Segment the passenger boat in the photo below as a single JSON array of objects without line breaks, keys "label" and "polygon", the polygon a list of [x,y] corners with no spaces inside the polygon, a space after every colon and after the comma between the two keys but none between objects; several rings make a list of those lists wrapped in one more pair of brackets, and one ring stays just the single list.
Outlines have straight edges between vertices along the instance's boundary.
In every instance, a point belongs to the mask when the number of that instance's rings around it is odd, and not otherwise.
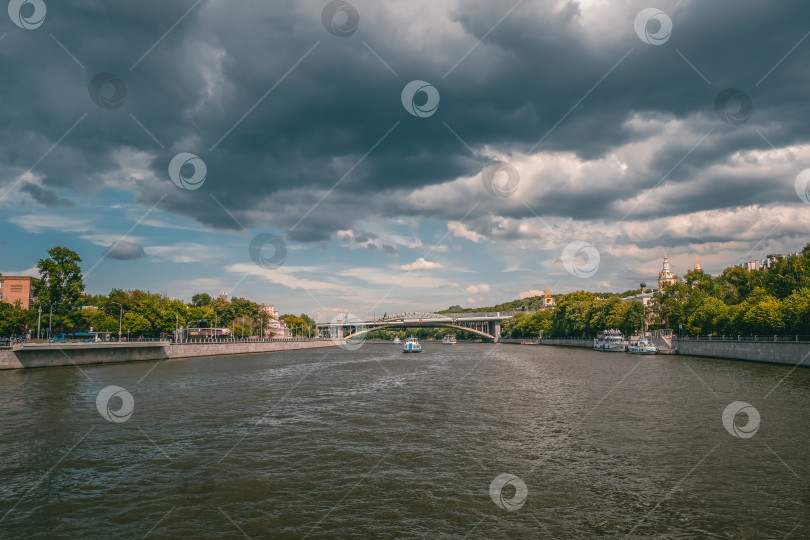
[{"label": "passenger boat", "polygon": [[445,335],[442,341],[442,343],[447,344],[456,344],[457,342],[455,335],[449,334],[450,335]]},{"label": "passenger boat", "polygon": [[628,353],[632,354],[653,355],[658,353],[657,347],[653,344],[650,341],[646,336],[642,336],[638,341],[632,344],[628,345],[627,350]]},{"label": "passenger boat", "polygon": [[405,353],[418,353],[423,351],[421,345],[416,338],[410,336],[406,341],[401,350]]},{"label": "passenger boat", "polygon": [[617,330],[606,330],[598,333],[597,338],[594,339],[594,350],[604,352],[626,352],[628,345],[628,343],[623,334]]},{"label": "passenger boat", "polygon": [[393,341],[394,344],[401,344],[401,342],[400,338],[396,337]]}]

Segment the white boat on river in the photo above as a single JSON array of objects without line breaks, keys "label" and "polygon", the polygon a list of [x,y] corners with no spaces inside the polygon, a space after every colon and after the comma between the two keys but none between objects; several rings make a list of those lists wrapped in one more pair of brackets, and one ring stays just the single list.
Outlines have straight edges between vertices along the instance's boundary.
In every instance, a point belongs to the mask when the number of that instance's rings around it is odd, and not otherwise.
[{"label": "white boat on river", "polygon": [[637,342],[628,345],[627,350],[628,353],[632,354],[653,355],[658,353],[657,347],[645,336],[640,338]]},{"label": "white boat on river", "polygon": [[410,336],[406,341],[402,349],[404,353],[419,353],[423,351],[421,345],[416,338]]},{"label": "white boat on river", "polygon": [[604,352],[626,352],[628,345],[628,343],[623,334],[617,330],[606,330],[598,333],[597,338],[594,339],[594,350]]}]

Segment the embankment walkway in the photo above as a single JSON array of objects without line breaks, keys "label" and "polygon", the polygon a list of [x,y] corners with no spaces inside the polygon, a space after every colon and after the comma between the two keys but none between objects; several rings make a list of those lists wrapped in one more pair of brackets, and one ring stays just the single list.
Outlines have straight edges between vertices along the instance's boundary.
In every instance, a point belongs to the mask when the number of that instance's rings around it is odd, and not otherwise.
[{"label": "embankment walkway", "polygon": [[313,340],[245,341],[227,342],[196,342],[176,344],[168,341],[138,342],[29,344],[0,348],[0,370],[128,362],[256,353],[318,348],[336,346],[339,342],[328,339]]}]

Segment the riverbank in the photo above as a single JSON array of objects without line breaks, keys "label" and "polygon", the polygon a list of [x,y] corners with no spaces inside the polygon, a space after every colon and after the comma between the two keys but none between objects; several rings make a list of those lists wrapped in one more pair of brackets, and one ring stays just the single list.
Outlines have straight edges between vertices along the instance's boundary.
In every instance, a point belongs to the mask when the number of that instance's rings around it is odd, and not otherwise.
[{"label": "riverbank", "polygon": [[291,340],[285,341],[202,343],[188,343],[176,344],[166,341],[134,343],[76,343],[54,344],[30,344],[0,349],[0,370],[20,369],[145,361],[270,352],[329,347],[339,344],[333,340],[321,340],[301,341]]},{"label": "riverbank", "polygon": [[[672,350],[665,353],[661,349],[661,354],[674,354],[781,365],[810,367],[810,342],[788,341],[754,341],[716,340],[672,339]],[[587,338],[567,338],[563,339],[545,338],[539,342],[540,345],[588,348],[593,348],[593,339]],[[513,343],[519,340],[501,340],[506,343]]]},{"label": "riverbank", "polygon": [[538,343],[542,345],[559,346],[593,348],[594,346],[594,340],[591,338],[567,338],[563,339],[547,338],[543,339]]},{"label": "riverbank", "polygon": [[729,359],[770,364],[810,367],[810,342],[775,341],[767,342],[758,341],[706,340],[695,340],[673,339],[673,345],[681,355],[685,355]]}]

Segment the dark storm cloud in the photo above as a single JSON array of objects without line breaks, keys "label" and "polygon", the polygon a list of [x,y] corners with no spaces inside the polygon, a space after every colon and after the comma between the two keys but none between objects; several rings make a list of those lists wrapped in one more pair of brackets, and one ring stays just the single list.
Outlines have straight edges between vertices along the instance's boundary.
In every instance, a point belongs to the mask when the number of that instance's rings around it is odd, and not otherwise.
[{"label": "dark storm cloud", "polygon": [[377,238],[376,234],[370,232],[362,231],[355,231],[354,236],[354,241],[358,243],[365,243],[369,241],[369,239],[373,239]]},{"label": "dark storm cloud", "polygon": [[103,257],[116,260],[132,260],[141,258],[144,254],[144,251],[141,246],[134,242],[123,240],[107,248],[103,253]]},{"label": "dark storm cloud", "polygon": [[[613,26],[605,29],[575,2],[539,2],[519,6],[454,69],[448,72],[514,3],[461,2],[448,8],[455,22],[432,21],[401,6],[356,2],[362,20],[356,33],[344,39],[327,33],[320,21],[323,2],[236,3],[213,0],[200,3],[158,44],[158,40],[193,4],[151,1],[132,4],[86,0],[69,3],[48,2],[47,20],[39,30],[25,31],[4,20],[0,62],[7,82],[0,88],[5,129],[0,136],[0,162],[22,175],[83,115],[87,115],[35,170],[52,187],[84,192],[124,181],[123,153],[135,154],[158,180],[136,183],[136,201],[151,205],[168,192],[160,208],[192,217],[214,228],[240,228],[211,195],[248,226],[284,229],[292,241],[323,241],[365,217],[423,213],[418,207],[399,204],[392,196],[477,173],[491,158],[483,151],[567,151],[583,159],[597,158],[626,143],[644,141],[652,134],[628,128],[626,122],[634,113],[713,125],[714,133],[666,178],[666,183],[683,183],[741,150],[769,148],[755,130],[760,129],[778,146],[808,142],[807,129],[810,45],[801,45],[763,81],[763,76],[803,37],[810,10],[804,3],[721,2],[709,4],[685,1],[672,12],[674,35],[663,47],[643,44],[632,30],[637,9],[617,1]],[[559,180],[548,185],[549,193],[533,210],[537,213],[586,219],[622,216],[613,203],[655,185],[697,140],[677,140],[654,150],[653,171],[629,184],[577,191]],[[757,202],[787,201],[792,196],[755,177],[741,179],[717,177],[710,185],[691,185],[661,211],[671,214]],[[168,181],[167,164],[179,152],[193,152],[205,161],[209,174],[202,189],[184,192]],[[428,119],[409,115],[399,101],[403,86],[414,78],[434,83],[441,96],[438,112]],[[714,113],[715,96],[728,86],[745,90],[754,102],[754,112],[745,126],[725,125]],[[127,94],[114,108],[102,108],[91,96],[91,80],[100,72],[117,75]],[[465,201],[428,217],[457,220],[470,207]],[[496,209],[508,218],[532,217],[532,212],[515,205]],[[696,65],[711,84],[707,84],[675,50]],[[463,40],[441,27],[464,29]],[[15,176],[0,177],[0,184],[11,186]],[[378,60],[364,42],[389,65]]]},{"label": "dark storm cloud", "polygon": [[21,191],[29,194],[38,202],[50,208],[59,207],[71,207],[75,205],[72,201],[59,197],[57,193],[53,190],[45,188],[32,184],[25,184],[20,189]]}]

